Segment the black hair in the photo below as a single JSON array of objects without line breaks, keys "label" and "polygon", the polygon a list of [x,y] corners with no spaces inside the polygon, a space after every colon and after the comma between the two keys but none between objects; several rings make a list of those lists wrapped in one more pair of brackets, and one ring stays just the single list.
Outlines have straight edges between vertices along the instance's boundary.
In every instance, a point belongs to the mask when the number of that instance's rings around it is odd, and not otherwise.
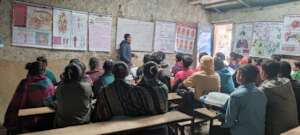
[{"label": "black hair", "polygon": [[252,83],[256,82],[259,72],[259,71],[256,66],[249,64],[245,64],[247,65],[243,65],[239,67],[237,71],[240,73],[238,74],[241,74],[244,79],[245,79],[243,83],[246,84],[248,83]]},{"label": "black hair", "polygon": [[291,80],[292,79],[291,74],[291,69],[292,71],[290,63],[285,61],[281,61],[280,64],[280,68],[279,75],[280,77],[284,77],[287,78]]},{"label": "black hair", "polygon": [[233,52],[231,52],[230,55],[231,58],[235,60],[242,59],[243,57],[243,56],[237,53]]},{"label": "black hair", "polygon": [[106,60],[103,65],[103,70],[104,68],[105,73],[112,72],[112,71],[114,64],[112,60]]},{"label": "black hair", "polygon": [[182,61],[184,56],[182,53],[177,53],[176,56],[176,62]]},{"label": "black hair", "polygon": [[124,39],[126,40],[130,37],[132,36],[128,33],[127,33],[125,34],[124,35]]},{"label": "black hair", "polygon": [[264,62],[263,61],[262,68],[262,69],[267,76],[267,79],[269,79],[277,77],[279,73],[280,69],[280,63],[273,60],[268,60]]},{"label": "black hair", "polygon": [[152,58],[154,59],[152,59],[155,63],[160,64],[161,64],[161,63],[165,58],[166,57],[165,53],[164,53],[160,51],[156,52],[155,51],[152,55]]},{"label": "black hair", "polygon": [[183,57],[183,65],[185,68],[189,68],[192,64],[193,63],[193,59],[191,58],[192,57],[187,55]]},{"label": "black hair", "polygon": [[75,59],[71,59],[69,62],[69,64],[74,63],[80,63],[80,60],[77,58],[73,58]]},{"label": "black hair", "polygon": [[32,63],[27,63],[25,67],[26,70],[28,70],[28,75],[34,76],[43,74],[44,73],[44,69],[41,62],[37,61]]},{"label": "black hair", "polygon": [[66,83],[74,82],[79,81],[81,80],[83,76],[83,72],[81,68],[78,64],[73,63],[69,64],[68,66],[66,66],[63,74],[64,78],[63,82]]},{"label": "black hair", "polygon": [[255,59],[256,65],[261,65],[263,63],[264,59],[260,58],[257,58]]},{"label": "black hair", "polygon": [[158,63],[157,65],[155,62],[149,61],[151,62],[146,62],[148,63],[144,64],[143,69],[143,73],[144,77],[148,78],[149,79],[154,79],[159,71]]},{"label": "black hair", "polygon": [[37,61],[41,62],[47,65],[48,63],[47,58],[43,56],[40,56],[36,58],[36,62]]},{"label": "black hair", "polygon": [[113,70],[112,71],[116,79],[125,79],[126,75],[127,77],[129,73],[128,69],[128,65],[126,63],[119,61],[120,62],[116,62],[113,67]]},{"label": "black hair", "polygon": [[216,54],[216,58],[217,58],[223,61],[225,60],[225,55],[223,54],[225,53],[219,52],[217,53]]},{"label": "black hair", "polygon": [[152,56],[149,54],[145,54],[143,58],[143,62],[144,64],[152,60]]},{"label": "black hair", "polygon": [[272,56],[272,60],[279,62],[281,61],[282,57],[279,55],[272,55],[271,58]]},{"label": "black hair", "polygon": [[99,68],[99,59],[95,58],[97,57],[94,57],[90,58],[89,62],[90,70],[95,70],[98,66]]},{"label": "black hair", "polygon": [[216,71],[217,71],[225,67],[225,65],[222,59],[221,59],[217,57],[214,59],[214,66]]},{"label": "black hair", "polygon": [[300,61],[298,61],[293,64],[298,68],[300,68]]},{"label": "black hair", "polygon": [[208,53],[207,52],[203,52],[199,54],[199,62],[203,56],[208,55]]}]

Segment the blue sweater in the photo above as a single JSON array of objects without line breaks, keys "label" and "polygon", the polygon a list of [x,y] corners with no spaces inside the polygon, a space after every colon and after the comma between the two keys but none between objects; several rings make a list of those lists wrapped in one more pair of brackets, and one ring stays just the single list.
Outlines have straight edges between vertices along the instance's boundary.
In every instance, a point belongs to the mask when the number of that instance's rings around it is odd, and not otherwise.
[{"label": "blue sweater", "polygon": [[131,62],[131,47],[128,41],[124,40],[120,43],[119,56],[120,56],[120,60],[128,64],[132,63]]},{"label": "blue sweater", "polygon": [[232,74],[226,66],[225,68],[223,68],[217,71],[218,75],[219,74],[221,82],[221,92],[224,93],[230,94],[230,93],[234,91],[235,87],[234,88],[234,83],[232,78]]}]

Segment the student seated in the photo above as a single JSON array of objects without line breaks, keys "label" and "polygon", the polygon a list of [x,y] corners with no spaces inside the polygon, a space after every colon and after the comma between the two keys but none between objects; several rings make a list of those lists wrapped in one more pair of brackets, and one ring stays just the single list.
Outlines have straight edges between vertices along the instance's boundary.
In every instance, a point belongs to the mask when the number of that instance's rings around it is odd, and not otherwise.
[{"label": "student seated", "polygon": [[264,92],[267,97],[268,103],[267,101],[266,123],[266,135],[278,135],[281,133],[296,127],[297,125],[298,127],[298,118],[296,101],[294,93],[290,81],[286,78],[282,78],[278,77],[278,75],[280,68],[280,64],[277,62],[270,60],[268,60],[262,64],[262,76],[264,81],[259,88],[260,90]]},{"label": "student seated", "polygon": [[173,89],[175,85],[176,88],[176,84],[177,85],[187,78],[187,77],[191,76],[194,72],[194,71],[191,67],[190,69],[191,64],[192,66],[193,60],[190,56],[184,56],[183,59],[183,69],[181,71],[177,72],[173,81],[172,82],[172,87]]},{"label": "student seated", "polygon": [[47,77],[51,80],[54,85],[57,85],[58,83],[57,79],[55,75],[52,70],[47,67],[48,63],[47,58],[43,56],[39,56],[41,57],[37,57],[36,61],[37,59],[37,61],[42,63],[43,67],[45,72],[44,72],[46,77]]},{"label": "student seated", "polygon": [[95,82],[93,86],[93,91],[96,98],[98,94],[101,89],[107,86],[112,83],[115,79],[115,78],[112,72],[113,66],[113,61],[111,60],[106,60],[103,65],[104,73],[103,75],[99,77],[97,81]]},{"label": "student seated", "polygon": [[[86,67],[84,63],[82,63],[79,59],[75,58],[76,59],[71,59],[69,63],[70,64],[74,63],[75,64],[79,65],[80,66],[82,71],[84,72],[82,72],[83,76],[82,74],[83,78],[83,81],[90,82],[88,83],[93,84],[93,82],[90,76],[87,74],[86,74],[85,70],[86,72]],[[63,78],[60,79],[63,80]]]},{"label": "student seated", "polygon": [[233,69],[234,70],[236,70],[239,66],[240,60],[241,60],[243,56],[241,56],[241,55],[234,52],[231,52],[230,54],[230,58],[229,67]]},{"label": "student seated", "polygon": [[300,62],[295,62],[294,65],[295,65],[294,68],[294,73],[292,73],[292,78],[295,80],[300,80]]},{"label": "student seated", "polygon": [[[198,57],[199,63],[200,63],[202,57],[206,55],[207,55],[209,54],[205,52],[201,52],[203,53],[200,53]],[[199,65],[195,70],[195,72],[202,71],[201,69],[201,65]]]},{"label": "student seated", "polygon": [[255,66],[248,64],[250,65],[244,65],[237,69],[237,81],[240,85],[235,91],[231,93],[230,98],[228,101],[225,118],[225,121],[223,127],[229,128],[231,135],[264,135],[265,125],[265,119],[267,99],[265,95],[261,90],[260,92],[256,86],[255,87],[255,82],[259,72]]},{"label": "student seated", "polygon": [[38,130],[47,128],[51,127],[51,120],[45,117],[39,116],[30,119],[26,119],[21,121],[18,117],[18,113],[20,109],[30,108],[41,107],[49,105],[53,103],[52,97],[54,96],[55,91],[54,86],[51,81],[51,80],[47,78],[44,74],[44,70],[42,62],[34,62],[26,64],[26,70],[28,70],[26,78],[21,81],[18,86],[8,107],[5,115],[4,126],[10,131],[14,130],[18,133],[21,128],[31,130]]},{"label": "student seated", "polygon": [[[143,74],[143,66],[139,66],[141,67],[138,67],[136,74],[136,77],[138,77],[134,79],[138,81],[142,78]],[[143,64],[148,63],[146,62],[152,61],[152,56],[149,54],[145,54],[143,58]]]},{"label": "student seated", "polygon": [[221,92],[224,93],[230,94],[230,93],[234,91],[235,87],[234,88],[234,83],[232,78],[232,74],[224,63],[223,60],[219,59],[220,58],[215,58],[214,60],[214,64],[216,72],[219,74],[221,83]]},{"label": "student seated", "polygon": [[200,62],[201,70],[203,71],[197,72],[196,72],[189,77],[185,80],[183,82],[184,86],[187,87],[191,87],[195,88],[195,99],[199,99],[202,96],[207,94],[212,91],[220,91],[220,78],[218,74],[214,71],[214,61],[212,57],[208,55],[206,55],[201,58]]},{"label": "student seated", "polygon": [[300,81],[298,80],[296,80],[292,79],[291,74],[291,67],[290,63],[286,62],[287,61],[283,61],[281,62],[280,63],[280,68],[279,77],[288,78],[292,84],[292,88],[293,86],[294,93],[296,97],[297,106],[298,114],[298,121],[300,124]]},{"label": "student seated", "polygon": [[64,78],[63,83],[62,83],[57,87],[56,92],[56,104],[57,102],[56,108],[55,123],[55,127],[63,127],[72,125],[88,123],[90,120],[90,115],[92,107],[91,102],[93,95],[93,93],[92,88],[90,83],[82,81],[83,76],[83,72],[80,66],[76,64],[72,63],[65,68],[64,74]]},{"label": "student seated", "polygon": [[86,72],[87,76],[88,74],[91,79],[93,83],[103,74],[103,72],[100,68],[99,64],[99,60],[95,57],[91,57],[93,58],[90,58],[89,63],[90,70]]},{"label": "student seated", "polygon": [[170,72],[174,75],[172,76],[175,76],[177,72],[181,71],[183,68],[183,61],[182,63],[184,55],[185,54],[179,53],[177,53],[176,56],[176,62],[174,66],[172,67],[172,71]]}]

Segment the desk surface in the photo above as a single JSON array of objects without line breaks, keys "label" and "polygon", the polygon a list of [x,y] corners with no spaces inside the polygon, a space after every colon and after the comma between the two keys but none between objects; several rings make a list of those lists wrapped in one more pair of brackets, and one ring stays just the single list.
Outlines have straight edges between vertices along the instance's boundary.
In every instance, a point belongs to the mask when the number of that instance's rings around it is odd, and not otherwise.
[{"label": "desk surface", "polygon": [[218,116],[220,114],[218,112],[211,110],[206,109],[208,108],[198,108],[200,109],[195,109],[195,112],[199,114],[203,115],[212,119]]},{"label": "desk surface", "polygon": [[281,134],[282,135],[300,135],[300,126],[297,127],[286,132]]},{"label": "desk surface", "polygon": [[191,117],[187,115],[177,111],[173,111],[164,114],[152,116],[133,118],[132,118],[125,120],[110,121],[104,122],[95,123],[83,125],[74,126],[63,128],[58,129],[54,129],[46,131],[36,132],[24,134],[22,135],[92,135],[107,134],[116,133],[135,130],[152,127],[164,125],[174,123],[190,120],[192,119]]},{"label": "desk surface", "polygon": [[183,98],[176,93],[168,93],[168,101],[173,101],[182,99]]}]

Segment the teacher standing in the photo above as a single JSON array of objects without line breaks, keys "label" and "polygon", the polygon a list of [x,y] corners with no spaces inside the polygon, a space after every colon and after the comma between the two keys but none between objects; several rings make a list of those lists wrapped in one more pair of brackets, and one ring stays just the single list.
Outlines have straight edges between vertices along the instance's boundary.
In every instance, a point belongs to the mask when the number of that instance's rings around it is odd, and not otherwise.
[{"label": "teacher standing", "polygon": [[120,60],[124,62],[129,66],[131,66],[132,62],[131,61],[132,54],[131,53],[131,35],[127,33],[127,34],[124,35],[124,39],[120,44],[119,54]]}]

